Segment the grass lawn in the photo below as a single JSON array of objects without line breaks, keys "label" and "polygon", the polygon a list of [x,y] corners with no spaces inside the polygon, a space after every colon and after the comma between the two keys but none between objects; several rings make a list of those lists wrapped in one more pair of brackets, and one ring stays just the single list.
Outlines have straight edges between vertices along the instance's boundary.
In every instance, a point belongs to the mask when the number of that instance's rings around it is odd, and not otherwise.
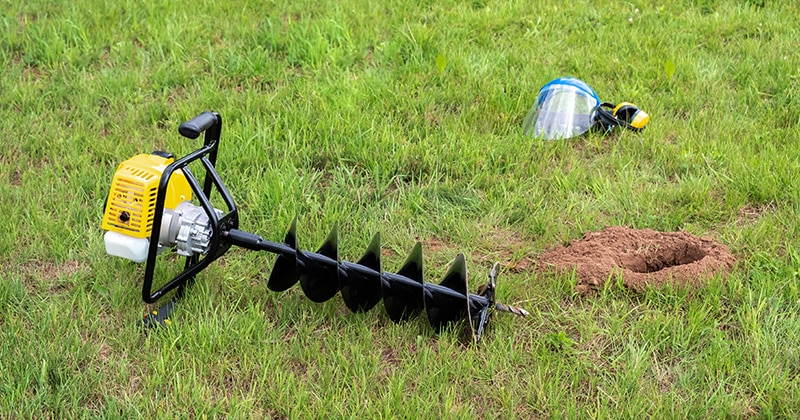
[{"label": "grass lawn", "polygon": [[[368,418],[693,418],[800,417],[800,114],[800,4],[790,0],[536,1],[201,1],[0,0],[0,209],[0,418],[183,418],[187,417]],[[136,323],[150,307],[141,302],[142,265],[106,255],[100,226],[104,201],[116,166],[132,155],[160,149],[182,156],[201,144],[178,136],[177,125],[204,110],[218,111],[224,120],[218,169],[241,209],[242,228],[277,242],[297,214],[299,247],[315,250],[335,225],[339,227],[341,259],[357,261],[376,231],[382,235],[384,270],[396,272],[417,240],[423,243],[426,281],[437,282],[457,252],[466,254],[473,292],[499,260],[498,300],[525,307],[532,315],[524,319],[496,314],[479,347],[464,343],[457,327],[435,335],[423,317],[395,325],[381,308],[353,315],[338,297],[320,305],[309,301],[298,287],[276,294],[265,286],[275,256],[235,249],[200,274],[167,328],[144,334]],[[728,245],[738,261],[728,278],[712,277],[702,289],[650,289],[640,295],[612,282],[594,297],[576,294],[574,276],[535,271],[538,255],[607,226],[690,232]],[[522,121],[542,85],[559,76],[576,76],[591,85],[605,102],[633,101],[653,117],[646,131],[546,142],[522,135]]]}]

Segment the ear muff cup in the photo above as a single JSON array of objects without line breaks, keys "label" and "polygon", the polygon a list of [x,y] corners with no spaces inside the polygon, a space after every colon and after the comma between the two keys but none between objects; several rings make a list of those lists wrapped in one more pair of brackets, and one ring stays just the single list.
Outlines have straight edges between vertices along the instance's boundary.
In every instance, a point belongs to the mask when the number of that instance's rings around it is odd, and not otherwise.
[{"label": "ear muff cup", "polygon": [[614,117],[627,123],[630,127],[632,129],[636,131],[642,131],[649,122],[650,116],[641,110],[634,104],[626,102],[622,102],[615,107],[612,113]]}]

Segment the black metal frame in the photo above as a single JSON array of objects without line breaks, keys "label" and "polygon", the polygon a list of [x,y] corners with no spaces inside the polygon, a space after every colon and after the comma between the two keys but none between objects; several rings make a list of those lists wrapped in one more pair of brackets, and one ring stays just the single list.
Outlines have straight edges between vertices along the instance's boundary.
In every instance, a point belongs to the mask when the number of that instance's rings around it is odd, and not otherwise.
[{"label": "black metal frame", "polygon": [[[233,199],[215,169],[221,131],[222,121],[220,114],[209,112],[205,112],[180,126],[179,132],[186,137],[192,139],[197,138],[201,132],[205,131],[204,143],[202,147],[168,165],[161,175],[156,199],[152,233],[151,234],[142,290],[142,298],[147,303],[154,303],[171,290],[178,288],[178,296],[182,295],[185,286],[194,280],[194,276],[227,251],[232,244],[223,240],[222,232],[239,227],[238,211]],[[153,277],[158,253],[160,229],[164,211],[167,187],[172,176],[176,171],[182,171],[196,198],[208,216],[212,230],[211,242],[207,254],[201,259],[196,255],[186,258],[183,271],[153,292]],[[219,218],[210,201],[213,187],[219,192],[227,207],[228,211]],[[204,184],[203,189],[187,165],[200,160],[205,171]]]}]

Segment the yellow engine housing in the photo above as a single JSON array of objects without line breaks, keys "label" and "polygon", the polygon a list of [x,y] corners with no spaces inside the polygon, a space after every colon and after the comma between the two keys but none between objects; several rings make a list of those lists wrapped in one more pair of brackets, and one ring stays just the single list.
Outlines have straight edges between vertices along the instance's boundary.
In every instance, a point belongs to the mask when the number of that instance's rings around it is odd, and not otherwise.
[{"label": "yellow engine housing", "polygon": [[[161,175],[166,167],[173,162],[174,158],[168,158],[153,154],[139,154],[121,163],[114,174],[102,222],[102,229],[137,238],[149,238],[152,232],[157,192]],[[183,173],[179,170],[172,174],[167,188],[164,207],[168,209],[174,209],[181,202],[191,200],[192,196],[192,190]]]}]

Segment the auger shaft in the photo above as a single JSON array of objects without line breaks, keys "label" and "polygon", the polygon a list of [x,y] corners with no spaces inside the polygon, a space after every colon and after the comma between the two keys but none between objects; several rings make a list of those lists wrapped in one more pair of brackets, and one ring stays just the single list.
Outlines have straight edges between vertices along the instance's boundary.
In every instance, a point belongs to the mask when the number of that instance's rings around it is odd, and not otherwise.
[{"label": "auger shaft", "polygon": [[252,250],[266,251],[275,254],[281,255],[288,257],[294,258],[296,254],[296,250],[288,245],[268,241],[257,235],[236,229],[223,232],[222,235],[232,244],[244,248]]},{"label": "auger shaft", "polygon": [[422,250],[420,242],[416,244],[406,261],[397,273],[382,271],[380,261],[380,236],[376,234],[362,259],[355,263],[338,259],[338,230],[334,229],[317,252],[299,250],[296,246],[296,218],[288,232],[284,244],[268,241],[257,235],[236,229],[222,232],[224,239],[230,243],[247,249],[270,252],[278,255],[267,286],[274,291],[284,291],[299,281],[305,294],[313,301],[320,303],[328,300],[340,292],[348,308],[355,312],[365,312],[382,300],[389,318],[396,323],[408,320],[424,310],[431,325],[437,333],[450,323],[467,320],[475,342],[479,341],[483,330],[489,318],[489,312],[494,308],[521,316],[528,314],[522,309],[494,302],[494,286],[498,264],[493,267],[489,283],[482,288],[481,294],[472,294],[467,292],[467,269],[463,253],[457,256],[440,284],[423,282]]}]

